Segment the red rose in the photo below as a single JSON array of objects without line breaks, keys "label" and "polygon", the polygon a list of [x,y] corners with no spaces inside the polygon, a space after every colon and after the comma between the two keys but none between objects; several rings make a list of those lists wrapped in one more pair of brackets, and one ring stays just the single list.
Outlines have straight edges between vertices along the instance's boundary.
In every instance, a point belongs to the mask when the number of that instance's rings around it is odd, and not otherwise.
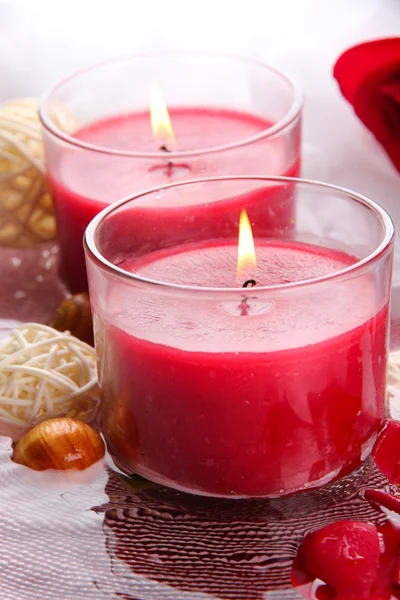
[{"label": "red rose", "polygon": [[352,47],[341,55],[334,66],[334,76],[338,82],[342,93],[354,108],[355,113],[383,146],[397,169],[400,171],[400,38],[388,38],[365,43]]}]

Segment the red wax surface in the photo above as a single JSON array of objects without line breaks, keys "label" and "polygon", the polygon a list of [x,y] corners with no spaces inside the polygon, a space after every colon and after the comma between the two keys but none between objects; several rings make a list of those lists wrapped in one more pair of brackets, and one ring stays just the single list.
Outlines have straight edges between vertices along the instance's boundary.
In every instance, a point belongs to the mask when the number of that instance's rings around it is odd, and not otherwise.
[{"label": "red wax surface", "polygon": [[[340,477],[356,468],[369,453],[385,415],[386,334],[387,308],[377,305],[374,283],[367,275],[356,280],[332,282],[323,293],[249,297],[247,317],[239,310],[243,290],[215,299],[169,295],[160,296],[117,282],[110,286],[105,315],[94,288],[100,382],[103,395],[102,417],[104,433],[119,464],[128,471],[133,470],[158,481],[205,494],[251,496],[287,493]],[[124,260],[120,267],[154,279],[203,286],[235,286],[236,240],[230,243],[212,242],[156,252],[144,258]],[[330,273],[350,265],[355,259],[343,253],[294,242],[261,242],[256,240],[258,268],[256,277],[260,285],[289,282]]]},{"label": "red wax surface", "polygon": [[[212,152],[186,158],[168,168],[168,153],[163,159],[116,156],[72,148],[62,148],[57,155],[53,148],[48,149],[47,156],[51,188],[56,210],[62,263],[67,281],[71,289],[76,292],[85,290],[87,286],[82,246],[82,238],[86,227],[93,217],[108,204],[130,195],[162,185],[183,180],[225,175],[280,175],[295,176],[299,174],[299,161],[288,164],[286,155],[288,151],[284,140],[278,138],[263,141],[222,152]],[[272,124],[262,119],[248,114],[208,108],[171,108],[170,113],[176,140],[175,151],[196,151],[238,142],[266,130]],[[96,122],[76,132],[74,137],[84,142],[101,147],[115,150],[153,153],[159,151],[152,137],[148,112],[117,116]],[[272,227],[281,228],[288,226],[292,217],[293,203],[288,201],[285,206],[276,210],[272,203],[269,220]],[[240,199],[240,207],[233,198],[227,200],[238,213],[243,207],[256,213],[259,194]],[[187,209],[176,210],[172,216],[166,207],[164,214],[159,214],[157,223],[172,218],[171,226],[187,217]]]}]

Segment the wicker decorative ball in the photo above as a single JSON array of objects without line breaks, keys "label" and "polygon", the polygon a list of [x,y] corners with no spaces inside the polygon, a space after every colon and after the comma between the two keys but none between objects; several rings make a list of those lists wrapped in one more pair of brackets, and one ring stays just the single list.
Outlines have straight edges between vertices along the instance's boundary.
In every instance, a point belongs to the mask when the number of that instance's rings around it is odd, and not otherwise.
[{"label": "wicker decorative ball", "polygon": [[389,352],[388,368],[387,375],[387,391],[390,396],[400,395],[400,350]]},{"label": "wicker decorative ball", "polygon": [[8,337],[0,341],[0,421],[22,428],[26,428],[51,417],[66,416],[86,421],[92,419],[97,411],[99,400],[99,392],[97,382],[95,351],[92,347],[73,336],[68,332],[60,332],[47,326],[34,323],[25,323],[15,328]]},{"label": "wicker decorative ball", "polygon": [[40,122],[38,115],[38,102],[33,99],[19,99],[0,104],[0,245],[21,248],[30,247],[56,238],[56,225],[44,167],[44,154]]}]

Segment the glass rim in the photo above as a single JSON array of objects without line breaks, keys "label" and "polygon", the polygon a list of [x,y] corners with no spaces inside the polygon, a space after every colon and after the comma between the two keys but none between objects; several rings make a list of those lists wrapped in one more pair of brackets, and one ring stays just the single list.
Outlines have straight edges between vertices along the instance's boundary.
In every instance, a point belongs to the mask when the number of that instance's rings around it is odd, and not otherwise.
[{"label": "glass rim", "polygon": [[168,158],[175,159],[193,157],[226,151],[255,143],[261,140],[270,138],[282,132],[298,118],[303,108],[303,95],[299,87],[281,70],[261,60],[236,54],[208,51],[191,51],[187,52],[171,50],[173,51],[153,52],[141,54],[130,54],[97,62],[73,72],[63,78],[51,86],[41,97],[39,103],[39,117],[43,127],[53,135],[69,145],[88,151],[115,156],[139,158],[165,159],[165,153],[161,151],[151,152],[139,152],[119,150],[88,143],[77,139],[62,130],[53,123],[48,113],[48,106],[51,96],[67,83],[82,75],[107,66],[134,60],[134,59],[186,57],[195,56],[208,58],[217,57],[239,61],[257,66],[274,73],[290,86],[293,96],[291,105],[286,114],[273,125],[258,133],[234,142],[219,146],[213,146],[196,151],[168,152]]},{"label": "glass rim", "polygon": [[388,252],[394,243],[394,227],[391,217],[380,205],[365,196],[336,185],[307,179],[278,176],[223,176],[217,177],[188,180],[157,187],[129,196],[109,205],[94,217],[85,230],[84,239],[84,248],[87,257],[94,262],[100,263],[105,270],[125,280],[167,290],[200,294],[236,294],[243,288],[237,287],[208,287],[178,284],[156,280],[126,271],[108,261],[98,249],[94,239],[98,229],[107,217],[122,206],[140,198],[172,188],[205,183],[228,181],[258,181],[304,185],[320,189],[331,190],[347,196],[373,211],[380,221],[384,229],[384,235],[382,240],[372,253],[351,265],[323,276],[286,283],[246,288],[246,297],[264,292],[288,291],[302,289],[329,282],[346,279],[351,275],[362,271],[378,260]]}]

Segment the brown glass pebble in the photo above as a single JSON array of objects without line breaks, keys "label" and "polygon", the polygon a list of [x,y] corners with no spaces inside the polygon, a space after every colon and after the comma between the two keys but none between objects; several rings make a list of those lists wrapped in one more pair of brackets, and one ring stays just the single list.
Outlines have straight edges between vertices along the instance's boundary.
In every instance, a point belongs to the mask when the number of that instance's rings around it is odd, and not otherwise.
[{"label": "brown glass pebble", "polygon": [[70,331],[72,335],[93,346],[93,323],[89,296],[86,292],[69,296],[58,308],[53,318],[48,325],[59,331]]}]

